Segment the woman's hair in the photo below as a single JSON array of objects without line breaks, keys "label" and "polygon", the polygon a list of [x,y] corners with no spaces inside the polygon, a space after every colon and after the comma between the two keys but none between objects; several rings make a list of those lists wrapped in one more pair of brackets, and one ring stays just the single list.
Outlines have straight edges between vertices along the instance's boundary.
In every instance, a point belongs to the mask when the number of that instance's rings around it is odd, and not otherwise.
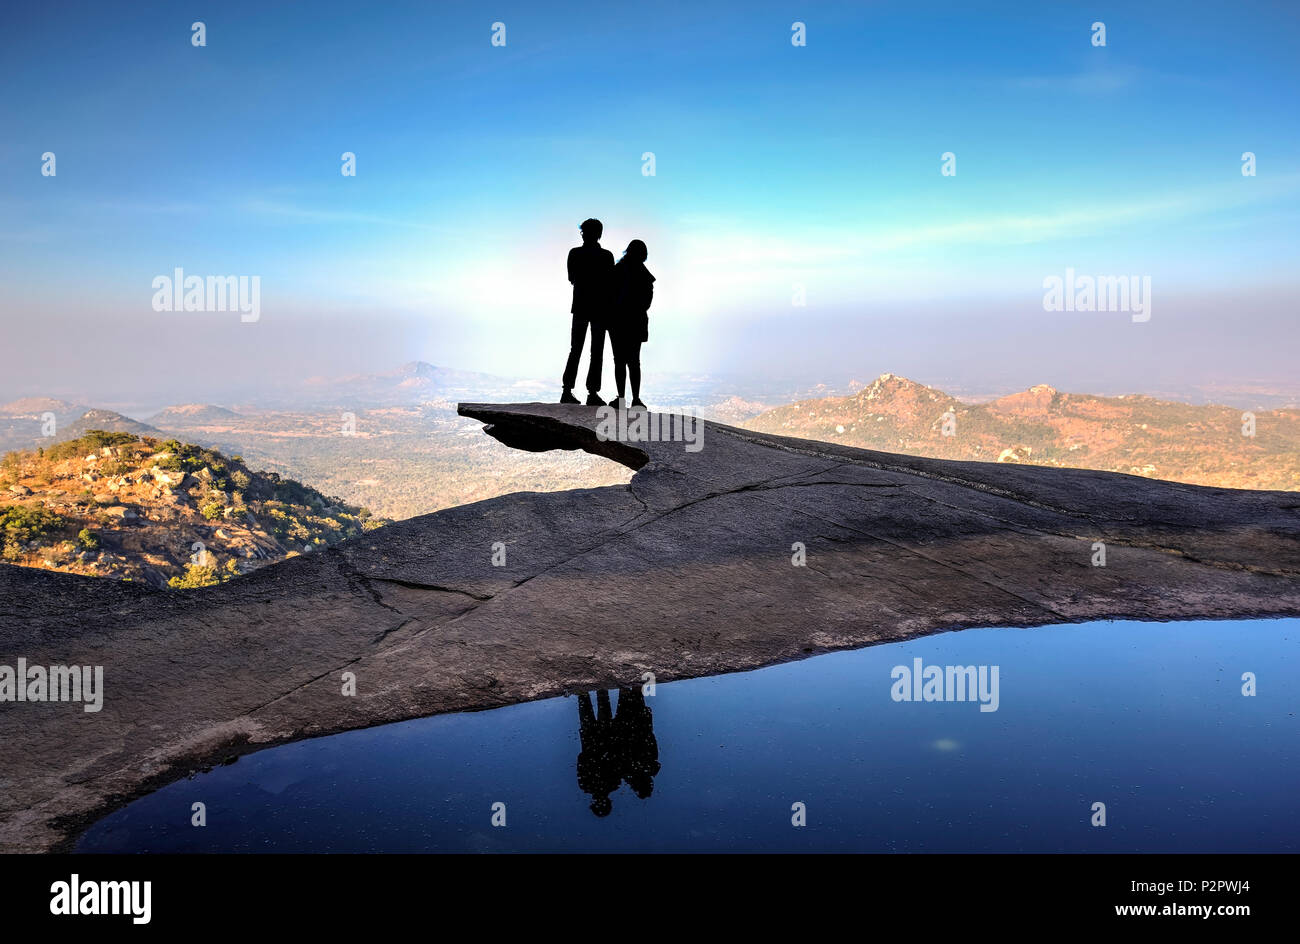
[{"label": "woman's hair", "polygon": [[648,257],[648,251],[645,243],[639,239],[633,239],[628,245],[623,256],[637,262],[645,262]]}]

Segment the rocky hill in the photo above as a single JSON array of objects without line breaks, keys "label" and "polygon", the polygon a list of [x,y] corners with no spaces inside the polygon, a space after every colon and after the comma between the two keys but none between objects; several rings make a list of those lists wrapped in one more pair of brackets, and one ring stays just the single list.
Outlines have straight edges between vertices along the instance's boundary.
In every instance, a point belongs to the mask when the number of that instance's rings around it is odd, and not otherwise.
[{"label": "rocky hill", "polygon": [[272,562],[330,545],[383,524],[383,520],[276,473],[254,472],[239,458],[173,440],[163,441],[129,432],[92,430],[74,439],[33,451],[8,453],[0,463],[0,554],[6,562],[64,572],[142,582],[158,587],[187,588],[218,583]]},{"label": "rocky hill", "polygon": [[79,437],[91,430],[133,433],[139,435],[162,435],[158,429],[111,410],[87,407],[83,405],[46,397],[29,397],[0,405],[0,453],[14,450],[37,449]]},{"label": "rocky hill", "polygon": [[49,397],[26,397],[0,405],[0,415],[29,416],[36,416],[46,412],[67,413],[83,410],[71,402]]},{"label": "rocky hill", "polygon": [[129,433],[138,436],[162,436],[161,431],[152,425],[139,422],[115,411],[100,409],[89,409],[70,423],[61,425],[52,442],[59,443],[79,438],[93,431],[123,433]]},{"label": "rocky hill", "polygon": [[852,396],[811,399],[772,409],[742,424],[747,429],[910,455],[1113,471],[1172,481],[1220,487],[1300,490],[1300,411],[1283,409],[1254,413],[1254,436],[1242,434],[1248,418],[1241,410],[1225,406],[1184,404],[1137,395],[1106,397],[1062,392],[1044,384],[982,404],[964,403],[939,390],[887,372]]},{"label": "rocky hill", "polygon": [[168,407],[149,418],[149,424],[161,428],[167,428],[174,425],[218,424],[227,423],[238,418],[238,414],[230,409],[210,404],[182,404]]}]

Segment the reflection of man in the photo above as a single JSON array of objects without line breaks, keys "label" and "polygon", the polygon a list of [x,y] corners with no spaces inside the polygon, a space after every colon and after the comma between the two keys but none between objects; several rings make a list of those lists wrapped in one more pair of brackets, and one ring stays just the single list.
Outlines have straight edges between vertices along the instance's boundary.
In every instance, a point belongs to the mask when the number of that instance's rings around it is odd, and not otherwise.
[{"label": "reflection of man", "polygon": [[589,693],[583,692],[578,699],[581,749],[577,763],[577,775],[580,789],[592,796],[591,811],[599,817],[607,816],[613,808],[609,795],[619,787],[620,783],[614,738],[614,723],[611,718],[611,708],[608,692],[601,690],[597,692],[597,712],[593,712]]},{"label": "reflection of man", "polygon": [[659,771],[657,743],[653,733],[652,715],[639,688],[620,688],[618,696],[617,715],[612,717],[609,693],[603,690],[597,691],[597,708],[593,711],[589,693],[583,693],[578,697],[581,749],[577,764],[579,788],[592,796],[591,811],[599,817],[608,816],[612,809],[611,795],[624,780],[639,798],[648,798],[653,792],[653,778]]},{"label": "reflection of man", "polygon": [[590,363],[586,382],[588,393],[586,404],[600,406],[605,405],[599,394],[602,378],[603,357],[614,260],[612,253],[600,247],[599,240],[603,233],[603,224],[597,219],[588,219],[580,225],[583,244],[570,250],[567,262],[568,277],[573,286],[573,293],[570,350],[562,380],[563,390],[560,402],[574,404],[579,402],[572,392],[576,379],[584,341],[589,327],[591,336]]}]

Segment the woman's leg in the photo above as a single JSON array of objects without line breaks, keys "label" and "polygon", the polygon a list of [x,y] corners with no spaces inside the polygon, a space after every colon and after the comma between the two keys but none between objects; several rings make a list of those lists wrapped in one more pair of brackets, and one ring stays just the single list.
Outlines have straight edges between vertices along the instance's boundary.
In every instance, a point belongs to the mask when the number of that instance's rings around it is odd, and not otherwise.
[{"label": "woman's leg", "polygon": [[[640,400],[641,371],[640,356],[641,341],[633,341],[628,346],[626,364],[630,377],[633,399]],[[619,386],[621,397],[623,386]]]}]

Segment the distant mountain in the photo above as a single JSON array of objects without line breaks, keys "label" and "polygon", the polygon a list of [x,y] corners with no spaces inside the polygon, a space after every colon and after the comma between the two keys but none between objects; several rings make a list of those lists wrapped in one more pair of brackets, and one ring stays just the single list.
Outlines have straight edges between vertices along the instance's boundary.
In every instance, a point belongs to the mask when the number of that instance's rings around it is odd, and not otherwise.
[{"label": "distant mountain", "polygon": [[[1097,469],[1211,486],[1300,490],[1300,410],[1273,410],[1254,413],[1254,436],[1242,435],[1248,417],[1239,409],[1215,405],[1193,405],[1137,395],[1110,397],[1065,393],[1043,384],[981,404],[964,403],[942,391],[887,372],[852,396],[803,400],[767,411],[741,425],[754,430],[898,453],[933,457]],[[945,416],[951,414],[950,435],[945,435]]]},{"label": "distant mountain", "polygon": [[759,415],[768,409],[768,405],[762,402],[747,400],[737,396],[732,396],[698,408],[698,413],[705,418],[730,425],[735,425]]},{"label": "distant mountain", "polygon": [[0,406],[0,454],[8,451],[41,448],[81,436],[92,429],[148,435],[160,433],[156,428],[110,410],[88,409],[83,406],[49,398],[28,398]]},{"label": "distant mountain", "polygon": [[241,459],[196,446],[120,432],[93,430],[80,437],[34,451],[7,454],[0,466],[0,555],[7,563],[184,588],[214,584],[291,555],[324,547],[385,523],[367,512],[276,474],[252,471]]},{"label": "distant mountain", "polygon": [[84,411],[85,407],[67,401],[46,397],[28,397],[9,402],[0,406],[0,416],[29,416],[34,417],[46,412],[52,412],[57,415],[67,413]]},{"label": "distant mountain", "polygon": [[161,429],[165,429],[174,426],[225,425],[237,420],[241,415],[232,410],[210,404],[185,404],[168,407],[149,417],[149,423]]},{"label": "distant mountain", "polygon": [[59,429],[54,439],[55,443],[81,437],[92,430],[127,433],[144,436],[159,436],[162,432],[151,425],[139,422],[114,411],[99,409],[90,409],[73,422]]}]

